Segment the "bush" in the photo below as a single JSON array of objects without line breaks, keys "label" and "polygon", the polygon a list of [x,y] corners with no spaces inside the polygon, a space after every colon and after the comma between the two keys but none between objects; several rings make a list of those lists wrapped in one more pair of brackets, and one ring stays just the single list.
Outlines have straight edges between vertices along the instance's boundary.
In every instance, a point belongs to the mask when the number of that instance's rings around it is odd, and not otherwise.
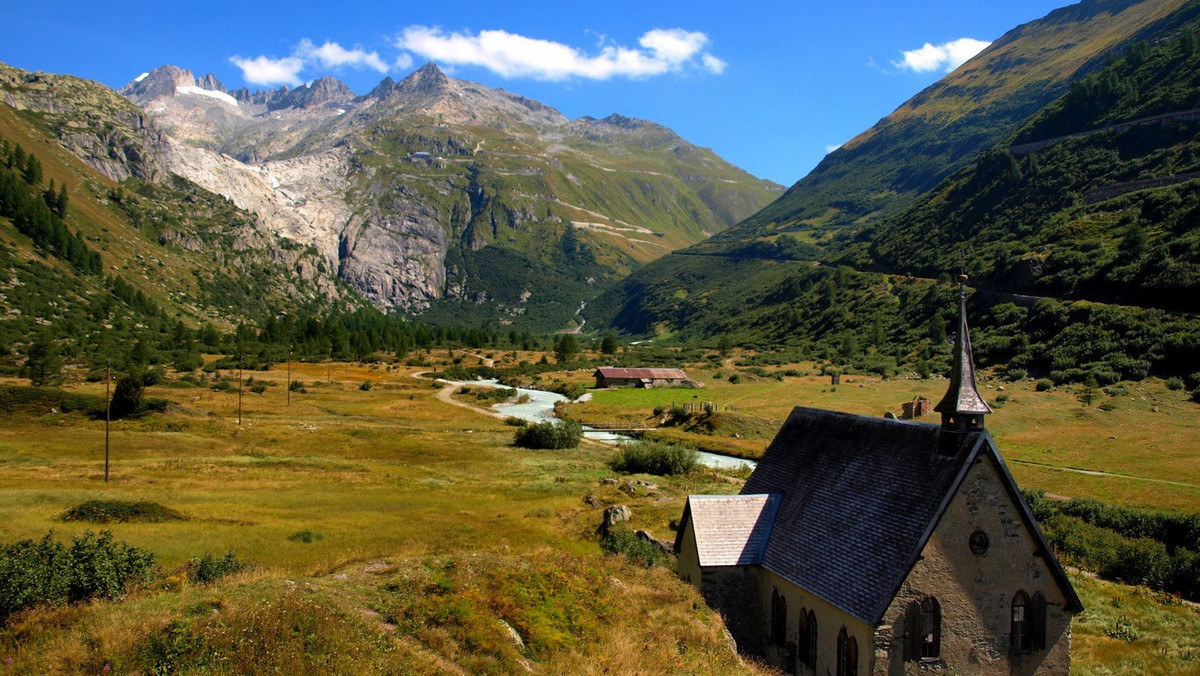
[{"label": "bush", "polygon": [[289,541],[300,542],[307,544],[324,538],[323,534],[307,529],[291,533],[287,538]]},{"label": "bush", "polygon": [[1183,379],[1178,377],[1171,377],[1166,380],[1166,387],[1170,390],[1175,391],[1182,390],[1184,386]]},{"label": "bush", "polygon": [[257,382],[250,386],[250,391],[255,394],[263,394],[267,388],[267,383],[261,382]]},{"label": "bush", "polygon": [[631,473],[645,473],[659,475],[678,475],[690,473],[699,461],[696,449],[686,446],[655,441],[639,440],[622,444],[619,452],[608,464],[616,471]]},{"label": "bush", "polygon": [[359,388],[360,391],[370,391],[372,386],[371,381],[363,381]]},{"label": "bush", "polygon": [[1043,378],[1036,381],[1035,390],[1039,392],[1046,392],[1054,389],[1054,381],[1047,378]]},{"label": "bush", "polygon": [[224,557],[219,558],[207,552],[198,560],[194,559],[188,565],[192,568],[191,579],[199,583],[205,584],[214,582],[225,576],[241,571],[249,566],[249,562],[237,559],[234,551],[230,550]]},{"label": "bush", "polygon": [[550,421],[526,425],[517,429],[514,439],[515,445],[526,448],[535,449],[563,449],[577,447],[582,437],[582,426],[578,421],[568,420],[557,424]]},{"label": "bush", "polygon": [[56,605],[82,601],[92,598],[116,598],[132,586],[149,582],[154,562],[154,554],[114,541],[110,531],[102,531],[98,536],[88,531],[73,539],[69,548],[53,540],[51,531],[39,541],[28,539],[0,547],[0,623],[19,610],[42,604]]},{"label": "bush", "polygon": [[623,526],[617,525],[612,527],[602,536],[600,544],[602,550],[608,554],[623,554],[631,561],[642,565],[648,568],[663,565],[668,562],[668,556],[662,549],[655,544],[638,536]]},{"label": "bush", "polygon": [[290,382],[288,387],[289,391],[301,393],[306,393],[307,391],[302,381],[298,380],[294,380]]},{"label": "bush", "polygon": [[118,380],[113,393],[110,405],[110,414],[113,419],[119,419],[136,415],[142,412],[144,389],[144,384],[141,373],[130,373],[123,376]]},{"label": "bush", "polygon": [[185,516],[177,511],[150,501],[114,501],[91,500],[70,509],[60,516],[65,521],[84,521],[103,524],[114,522],[131,522],[154,523],[177,520],[186,520]]}]

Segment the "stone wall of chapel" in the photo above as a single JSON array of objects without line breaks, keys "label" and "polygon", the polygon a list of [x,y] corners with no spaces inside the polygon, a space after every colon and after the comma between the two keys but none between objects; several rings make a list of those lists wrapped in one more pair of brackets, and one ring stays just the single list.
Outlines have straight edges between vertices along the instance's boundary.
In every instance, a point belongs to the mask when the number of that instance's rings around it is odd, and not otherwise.
[{"label": "stone wall of chapel", "polygon": [[[762,654],[768,663],[786,672],[808,675],[819,674],[837,674],[837,638],[842,627],[857,641],[858,674],[871,674],[873,627],[838,609],[815,595],[796,586],[769,570],[758,567],[761,578],[758,591],[758,605],[761,609],[758,630],[762,643]],[[817,625],[817,657],[815,670],[799,663],[799,613],[802,608],[814,611]],[[787,624],[784,645],[771,642],[771,604],[773,591],[777,591],[786,601]]]},{"label": "stone wall of chapel", "polygon": [[678,576],[694,585],[705,599],[709,606],[720,613],[740,652],[758,655],[762,646],[758,632],[759,609],[751,602],[757,598],[758,573],[756,567],[749,566],[705,567],[700,566],[693,522],[689,519],[684,531],[676,564]]},{"label": "stone wall of chapel", "polygon": [[[1064,609],[1065,598],[1053,578],[1047,561],[1038,556],[1034,538],[1025,528],[1017,506],[1005,491],[998,470],[989,457],[977,460],[875,632],[875,675],[944,673],[1025,675],[1030,674],[1069,674],[1071,613]],[[941,660],[925,664],[904,661],[905,614],[909,602],[934,595],[941,607]],[[1031,598],[1040,591],[1046,598],[1046,649],[1023,655],[1010,655],[1011,603],[1019,589]],[[977,530],[987,534],[987,550],[978,556],[971,551],[970,538]]]}]

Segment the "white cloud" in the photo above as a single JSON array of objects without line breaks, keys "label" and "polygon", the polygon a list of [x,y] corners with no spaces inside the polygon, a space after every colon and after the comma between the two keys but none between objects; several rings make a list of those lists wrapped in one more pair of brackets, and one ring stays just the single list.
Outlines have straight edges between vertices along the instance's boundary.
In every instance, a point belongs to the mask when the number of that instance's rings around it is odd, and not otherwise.
[{"label": "white cloud", "polygon": [[931,72],[939,70],[949,73],[979,53],[992,43],[971,38],[962,38],[938,45],[927,43],[920,48],[902,52],[903,60],[891,62],[895,67],[916,72]]},{"label": "white cloud", "polygon": [[602,39],[598,54],[589,55],[576,48],[557,42],[527,37],[502,30],[485,30],[475,34],[468,32],[448,33],[439,28],[418,25],[405,28],[396,40],[396,47],[445,65],[467,65],[484,67],[506,78],[527,77],[543,80],[560,81],[575,77],[604,80],[616,77],[640,78],[682,71],[688,68],[701,68],[715,74],[723,72],[727,63],[705,51],[709,38],[703,33],[672,29],[655,29],[647,32],[639,40],[640,49],[611,45]]},{"label": "white cloud", "polygon": [[[249,84],[268,86],[287,84],[294,87],[305,81],[299,76],[301,72],[315,69],[336,70],[346,67],[360,68],[367,67],[384,74],[390,69],[376,51],[367,51],[359,47],[348,49],[335,42],[327,41],[318,46],[308,39],[303,39],[295,47],[290,56],[276,59],[264,55],[249,59],[238,56],[230,57],[230,61],[242,70],[243,78]],[[408,66],[401,66],[399,60],[397,66],[403,68]]]},{"label": "white cloud", "polygon": [[346,49],[337,43],[327,41],[319,47],[314,45],[310,40],[304,39],[299,44],[294,52],[294,56],[301,58],[310,63],[316,63],[326,68],[337,69],[345,66],[358,67],[368,67],[382,73],[388,71],[388,67],[375,51],[368,52],[359,47],[352,49]]},{"label": "white cloud", "polygon": [[827,154],[831,153],[840,148],[842,144],[838,144],[834,145],[825,145],[825,153]]},{"label": "white cloud", "polygon": [[230,58],[231,62],[242,70],[243,78],[249,84],[268,86],[282,84],[297,86],[303,82],[298,73],[305,67],[301,59],[293,57],[274,59],[264,56],[259,56],[253,59],[246,59],[235,56]]}]

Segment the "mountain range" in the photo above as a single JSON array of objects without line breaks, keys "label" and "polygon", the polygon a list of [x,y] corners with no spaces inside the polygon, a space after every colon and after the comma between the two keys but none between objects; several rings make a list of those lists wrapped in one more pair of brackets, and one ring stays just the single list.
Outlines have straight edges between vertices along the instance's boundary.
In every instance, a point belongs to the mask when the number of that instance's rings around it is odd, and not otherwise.
[{"label": "mountain range", "polygon": [[[676,248],[693,244],[753,213],[779,194],[781,186],[759,180],[657,124],[618,115],[570,120],[551,107],[521,96],[448,77],[429,63],[398,82],[388,78],[360,97],[334,78],[322,78],[304,86],[267,91],[229,90],[217,79],[167,65],[150,71],[115,93],[100,85],[77,78],[4,69],[3,99],[52,138],[109,180],[161,186],[180,179],[200,190],[228,199],[262,238],[313,258],[307,265],[329,290],[358,297],[381,309],[440,321],[552,331],[583,323],[577,311],[607,283]],[[279,245],[263,250],[265,259],[280,259]]]}]

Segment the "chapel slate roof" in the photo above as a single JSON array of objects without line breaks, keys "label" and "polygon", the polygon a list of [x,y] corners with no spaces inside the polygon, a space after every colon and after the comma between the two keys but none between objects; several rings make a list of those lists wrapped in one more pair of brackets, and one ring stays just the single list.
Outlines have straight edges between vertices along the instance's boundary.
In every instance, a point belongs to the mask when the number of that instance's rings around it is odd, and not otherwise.
[{"label": "chapel slate roof", "polygon": [[[679,532],[681,541],[685,529],[683,525],[690,519],[695,534],[699,566],[731,566],[760,564],[763,551],[780,499],[779,495],[693,495],[688,498]],[[681,546],[677,541],[676,550]]]},{"label": "chapel slate roof", "polygon": [[[936,425],[861,416],[796,406],[743,488],[743,494],[781,494],[781,500],[762,559],[763,566],[869,624],[878,623],[980,448],[992,442],[986,432],[955,435],[942,442],[942,430]],[[949,449],[938,447],[950,441]]]},{"label": "chapel slate roof", "polygon": [[636,368],[614,367],[599,367],[593,376],[602,376],[606,378],[662,380],[683,380],[688,377],[683,370],[671,368]]}]

